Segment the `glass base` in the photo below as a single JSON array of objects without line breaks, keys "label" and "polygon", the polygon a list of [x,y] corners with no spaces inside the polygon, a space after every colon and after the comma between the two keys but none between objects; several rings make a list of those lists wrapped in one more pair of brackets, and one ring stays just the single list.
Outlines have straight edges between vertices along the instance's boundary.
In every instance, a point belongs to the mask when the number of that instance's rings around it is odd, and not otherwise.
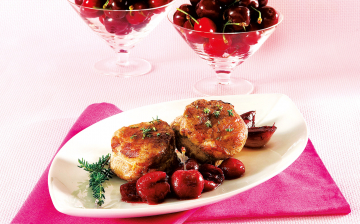
[{"label": "glass base", "polygon": [[233,95],[248,94],[252,93],[252,92],[254,88],[253,84],[246,80],[239,78],[230,78],[230,83],[228,84],[220,84],[218,79],[215,77],[209,77],[211,78],[206,78],[199,81],[194,85],[193,90],[198,94],[202,96],[214,96]]},{"label": "glass base", "polygon": [[114,58],[110,58],[102,60],[98,62],[94,65],[95,70],[105,75],[115,76],[120,77],[133,77],[143,75],[151,71],[151,64],[147,61],[143,59],[135,58],[129,58],[128,63],[125,65],[119,65],[115,62],[117,62],[117,58],[113,57]]}]

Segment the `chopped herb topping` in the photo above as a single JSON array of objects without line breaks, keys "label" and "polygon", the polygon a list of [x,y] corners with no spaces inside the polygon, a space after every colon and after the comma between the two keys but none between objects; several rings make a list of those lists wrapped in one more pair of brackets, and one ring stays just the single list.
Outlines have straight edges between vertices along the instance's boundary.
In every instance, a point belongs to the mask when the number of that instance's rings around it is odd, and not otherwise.
[{"label": "chopped herb topping", "polygon": [[130,128],[134,129],[132,128],[138,128],[138,126],[131,126]]},{"label": "chopped herb topping", "polygon": [[166,135],[171,135],[168,133],[166,133]]},{"label": "chopped herb topping", "polygon": [[229,114],[229,116],[234,116],[233,111],[232,113],[232,108],[231,110],[227,110]]},{"label": "chopped herb topping", "polygon": [[194,106],[197,108],[195,109],[198,109],[198,105]]},{"label": "chopped herb topping", "polygon": [[220,114],[220,111],[215,111],[214,114],[217,118]]},{"label": "chopped herb topping", "polygon": [[157,136],[160,136],[160,133],[157,133]]},{"label": "chopped herb topping", "polygon": [[235,129],[233,128],[224,129],[228,132],[231,132]]},{"label": "chopped herb topping", "polygon": [[218,124],[220,124],[220,121],[218,121]]},{"label": "chopped herb topping", "polygon": [[205,114],[209,114],[210,110],[211,109],[205,108],[204,107],[204,112]]},{"label": "chopped herb topping", "polygon": [[149,132],[152,130],[148,128],[147,129],[143,128],[139,129],[143,131],[143,139],[146,137],[151,137],[151,135],[149,135]]},{"label": "chopped herb topping", "polygon": [[155,131],[157,131],[157,129],[155,127],[151,128]]},{"label": "chopped herb topping", "polygon": [[200,116],[196,116],[196,118],[200,118]]},{"label": "chopped herb topping", "polygon": [[185,115],[185,117],[188,117],[188,115]]},{"label": "chopped herb topping", "polygon": [[205,122],[205,124],[207,127],[211,127],[212,125],[211,126],[211,121],[209,120]]},{"label": "chopped herb topping", "polygon": [[156,120],[159,124],[160,120],[157,115],[155,120],[153,117],[152,119],[154,120],[150,121],[150,123],[154,123]]},{"label": "chopped herb topping", "polygon": [[136,137],[138,135],[135,134],[131,136],[130,139],[132,139]]},{"label": "chopped herb topping", "polygon": [[223,108],[223,106],[219,106],[219,110],[222,110]]},{"label": "chopped herb topping", "polygon": [[219,140],[220,138],[221,137],[217,137],[216,140]]}]

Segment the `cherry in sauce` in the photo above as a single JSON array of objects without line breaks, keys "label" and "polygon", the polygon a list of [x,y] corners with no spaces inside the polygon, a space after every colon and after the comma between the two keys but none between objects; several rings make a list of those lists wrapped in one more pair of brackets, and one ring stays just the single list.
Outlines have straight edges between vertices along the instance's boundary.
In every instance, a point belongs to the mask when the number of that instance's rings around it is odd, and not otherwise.
[{"label": "cherry in sauce", "polygon": [[228,158],[222,162],[218,168],[220,168],[223,172],[226,180],[229,180],[238,178],[242,176],[245,172],[245,167],[243,163],[239,160],[234,158]]}]

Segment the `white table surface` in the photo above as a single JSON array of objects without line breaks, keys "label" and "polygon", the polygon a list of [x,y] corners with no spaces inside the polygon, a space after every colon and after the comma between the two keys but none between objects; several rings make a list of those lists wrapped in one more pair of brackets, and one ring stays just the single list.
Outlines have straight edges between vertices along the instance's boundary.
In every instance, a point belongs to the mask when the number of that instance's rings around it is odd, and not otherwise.
[{"label": "white table surface", "polygon": [[[103,102],[113,103],[121,109],[126,110],[146,105],[185,98],[197,97],[191,88],[196,80],[215,75],[210,67],[195,54],[180,37],[166,19],[146,38],[132,50],[131,55],[149,60],[154,65],[150,74],[134,78],[125,79],[99,75],[92,67],[96,61],[113,55],[112,50],[97,36],[90,30],[65,0],[51,1],[2,1],[0,27],[0,185],[2,196],[0,207],[0,223],[9,223],[21,207],[50,161],[65,136],[77,118],[89,104]],[[311,0],[296,1],[278,0],[269,0],[269,4],[285,14],[285,20],[259,51],[234,71],[233,76],[246,78],[255,84],[254,93],[282,93],[288,95],[295,103],[303,114],[309,126],[311,140],[328,170],[351,206],[352,212],[345,216],[325,216],[252,219],[245,220],[241,223],[360,223],[360,146],[360,28],[359,17],[360,1],[354,0],[345,1]]]}]

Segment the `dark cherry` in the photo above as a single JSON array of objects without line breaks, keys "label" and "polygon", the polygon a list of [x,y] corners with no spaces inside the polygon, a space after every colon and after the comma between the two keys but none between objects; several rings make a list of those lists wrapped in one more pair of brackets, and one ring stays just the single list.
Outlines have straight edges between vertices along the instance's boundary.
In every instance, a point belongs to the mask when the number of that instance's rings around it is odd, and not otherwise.
[{"label": "dark cherry", "polygon": [[239,23],[243,25],[230,25],[231,28],[236,32],[242,31],[245,29],[242,27],[247,27],[250,23],[250,11],[247,7],[241,6],[233,6],[225,10],[223,19],[227,22],[235,23]]},{"label": "dark cherry", "polygon": [[129,23],[133,25],[137,25],[143,23],[147,18],[145,14],[143,13],[145,12],[139,11],[131,11],[126,14],[126,19]]},{"label": "dark cherry", "polygon": [[244,165],[240,160],[233,158],[228,158],[222,162],[218,168],[220,168],[223,172],[226,180],[228,180],[235,179],[240,177],[244,174],[245,170],[245,166]]},{"label": "dark cherry", "polygon": [[154,172],[148,173],[138,179],[137,182],[136,186],[137,192],[141,198],[143,202],[147,202],[149,204],[157,204],[162,202],[170,191],[170,185],[166,182],[167,178],[167,176],[165,172],[160,171],[156,171]]},{"label": "dark cherry", "polygon": [[110,9],[112,10],[108,10],[104,11],[105,15],[108,17],[115,19],[120,19],[125,17],[126,13],[126,11],[111,11],[114,10],[126,10],[127,8],[118,0],[110,0],[106,7],[106,9]]},{"label": "dark cherry", "polygon": [[240,115],[241,117],[244,121],[248,128],[255,127],[255,119],[256,111],[250,111]]},{"label": "dark cherry", "polygon": [[200,1],[201,0],[190,0],[191,5],[195,7]]},{"label": "dark cherry", "polygon": [[210,34],[216,32],[217,28],[216,24],[210,19],[205,17],[204,17],[197,19],[198,23],[194,23],[194,30],[204,32],[208,32],[206,33],[199,33],[201,36],[206,37],[210,37],[214,34]]},{"label": "dark cherry", "polygon": [[80,8],[80,15],[87,18],[96,18],[101,16],[102,14],[103,16],[103,10],[93,9],[94,7],[98,8],[102,8],[103,4],[104,4],[103,0],[84,0]]},{"label": "dark cherry", "polygon": [[215,189],[221,185],[225,178],[223,173],[221,169],[210,164],[204,164],[200,166],[199,171],[202,175],[204,179],[204,188],[203,192],[211,191]]},{"label": "dark cherry", "polygon": [[268,0],[258,0],[259,4],[259,7],[263,7],[267,5],[268,4]]},{"label": "dark cherry", "polygon": [[220,20],[221,19],[224,8],[224,6],[217,0],[201,0],[196,6],[196,12],[199,18],[206,17],[214,21]]},{"label": "dark cherry", "polygon": [[192,199],[199,198],[204,188],[204,180],[202,175],[199,171],[195,170],[176,170],[171,177],[170,184],[171,182],[171,187],[176,196],[180,199]]},{"label": "dark cherry", "polygon": [[279,20],[279,15],[277,11],[273,8],[269,6],[265,6],[258,9],[261,13],[262,18],[262,22],[261,24],[263,28],[267,28],[277,24]]},{"label": "dark cherry", "polygon": [[227,6],[228,6],[234,2],[234,0],[218,0],[222,5]]},{"label": "dark cherry", "polygon": [[[199,165],[197,161],[194,159],[188,159],[185,164],[186,170],[197,170],[199,169]],[[179,163],[178,167],[174,170],[184,170],[184,165],[181,163]]]},{"label": "dark cherry", "polygon": [[132,202],[141,202],[142,200],[140,196],[138,194],[136,188],[136,184],[137,180],[135,180],[121,185],[120,188],[121,199],[122,201],[131,203]]},{"label": "dark cherry", "polygon": [[75,4],[80,5],[83,3],[83,0],[75,0]]},{"label": "dark cherry", "polygon": [[114,34],[120,33],[126,29],[128,28],[129,24],[124,18],[122,19],[114,19],[109,17],[105,17],[104,21],[104,25],[106,29],[109,33],[116,33]]},{"label": "dark cherry", "polygon": [[146,17],[146,19],[141,23],[137,25],[132,25],[132,26],[134,29],[135,30],[139,32],[144,28],[145,28],[150,21],[151,21],[151,17]]},{"label": "dark cherry", "polygon": [[193,43],[197,43],[201,44],[205,42],[205,38],[201,36],[196,32],[192,30],[194,30],[194,26],[192,25],[195,23],[191,23],[188,21],[186,21],[183,26],[185,28],[190,30],[183,30],[183,34],[188,42]]},{"label": "dark cherry", "polygon": [[277,128],[274,124],[273,126],[253,127],[248,129],[248,136],[247,140],[245,144],[245,147],[255,148],[259,148],[265,146],[263,145],[267,144],[270,139],[276,130]]},{"label": "dark cherry", "polygon": [[257,8],[259,7],[259,3],[258,0],[240,0],[240,1],[236,3],[238,5],[248,7],[252,7],[250,6]]},{"label": "dark cherry", "polygon": [[[173,17],[173,21],[176,25],[181,26],[187,21],[187,15],[182,12],[178,10],[174,13]],[[183,4],[178,8],[181,10],[185,12],[194,17],[196,15],[195,10],[193,6],[189,4]],[[192,22],[194,22],[193,20]]]}]

